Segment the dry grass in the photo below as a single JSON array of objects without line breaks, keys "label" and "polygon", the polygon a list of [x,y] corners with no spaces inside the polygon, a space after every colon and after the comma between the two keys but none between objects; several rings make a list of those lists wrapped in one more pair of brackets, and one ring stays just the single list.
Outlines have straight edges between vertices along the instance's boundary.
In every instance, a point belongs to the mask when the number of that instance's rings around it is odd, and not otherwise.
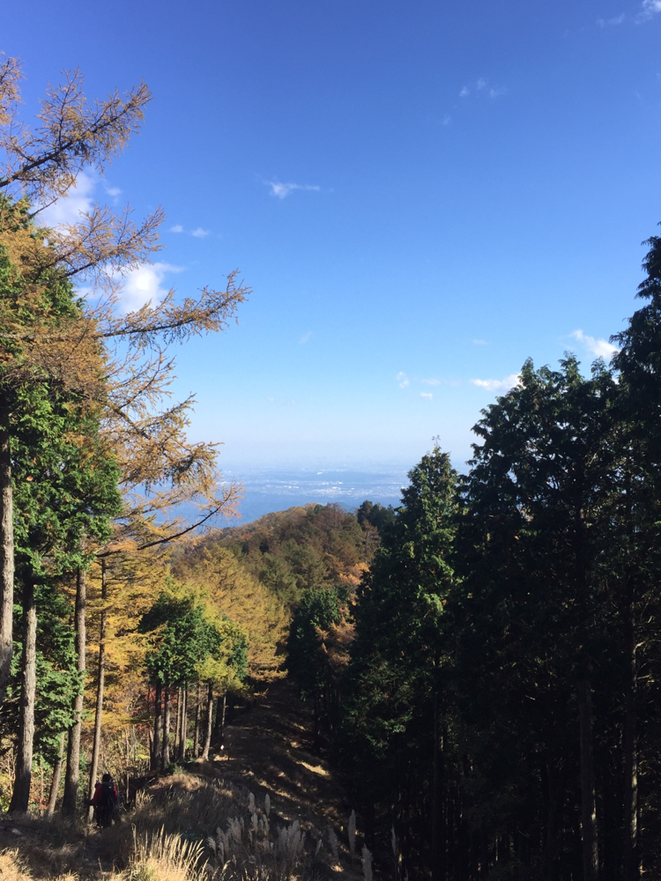
[{"label": "dry grass", "polygon": [[[3,881],[33,881],[33,877],[23,863],[20,857],[18,849],[11,849],[0,853],[0,875]],[[53,881],[78,881],[77,876],[71,873],[67,873],[53,878]]]},{"label": "dry grass", "polygon": [[288,682],[273,683],[268,695],[229,726],[226,738],[228,761],[190,762],[187,772],[152,781],[148,789],[138,794],[133,811],[122,814],[122,821],[103,831],[61,820],[10,818],[0,822],[0,856],[4,852],[0,881],[189,881],[332,881],[360,881],[371,871],[366,859],[360,871],[362,841],[353,834],[354,854],[350,855],[347,823],[350,811],[326,761],[308,750],[309,708],[301,704]]},{"label": "dry grass", "polygon": [[107,830],[99,831],[58,821],[23,820],[18,847],[0,852],[0,880],[5,881],[202,881],[321,881],[334,878],[357,879],[362,876],[371,881],[371,860],[363,853],[364,876],[353,871],[356,862],[340,855],[336,831],[331,827],[318,827],[308,820],[284,819],[277,811],[279,799],[266,795],[258,802],[247,789],[218,779],[207,779],[191,774],[180,774],[162,779],[152,789],[139,795],[135,809]]},{"label": "dry grass", "polygon": [[123,881],[196,881],[209,878],[205,871],[204,848],[201,842],[185,841],[179,835],[166,833],[162,828],[159,832],[139,835],[134,831],[134,846],[128,868],[117,877]]}]

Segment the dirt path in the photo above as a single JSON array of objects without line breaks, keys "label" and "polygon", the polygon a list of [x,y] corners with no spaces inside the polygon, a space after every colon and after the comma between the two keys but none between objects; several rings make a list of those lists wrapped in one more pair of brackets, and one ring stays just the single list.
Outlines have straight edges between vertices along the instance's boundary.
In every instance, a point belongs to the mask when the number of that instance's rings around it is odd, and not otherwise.
[{"label": "dirt path", "polygon": [[[154,780],[149,789],[152,799],[168,798],[173,789],[189,789],[200,785],[199,777],[221,780],[243,792],[252,792],[260,806],[268,792],[271,804],[271,818],[282,826],[297,819],[312,838],[327,838],[327,826],[332,826],[339,839],[344,863],[348,866],[346,829],[351,808],[327,761],[313,754],[310,749],[311,709],[298,698],[296,688],[286,680],[275,680],[249,707],[239,709],[227,726],[223,750],[210,762],[192,761],[185,767],[188,772],[198,778],[170,777]],[[59,873],[74,870],[79,879],[99,879],[109,877],[117,852],[118,839],[130,831],[128,815],[124,823],[104,833],[70,824],[57,817],[52,824],[26,818],[0,817],[0,852],[5,848],[17,849],[28,866],[34,879],[52,878]],[[341,878],[352,879],[362,877],[350,869],[341,874]]]},{"label": "dirt path", "polygon": [[334,777],[327,760],[313,754],[310,749],[311,714],[309,706],[298,699],[296,688],[286,680],[276,680],[269,687],[265,695],[257,700],[251,709],[240,711],[231,725],[227,725],[224,752],[228,758],[216,761],[215,765],[221,765],[225,777],[252,790],[256,797],[263,797],[268,792],[274,807],[284,819],[316,817],[318,823],[331,824],[337,828],[347,823],[351,808],[347,804],[341,787]]}]

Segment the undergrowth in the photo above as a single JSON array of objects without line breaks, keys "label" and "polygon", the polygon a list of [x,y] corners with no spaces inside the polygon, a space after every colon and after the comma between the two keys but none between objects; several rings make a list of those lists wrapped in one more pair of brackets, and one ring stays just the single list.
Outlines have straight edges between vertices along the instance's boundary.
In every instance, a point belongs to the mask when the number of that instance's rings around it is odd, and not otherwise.
[{"label": "undergrowth", "polygon": [[[357,874],[347,875],[345,871],[362,863],[364,881],[372,881],[371,859],[364,852],[362,861],[354,858],[354,841],[347,841],[343,851],[334,828],[319,829],[311,823],[278,815],[268,795],[258,804],[252,793],[219,780],[210,780],[189,774],[177,774],[163,780],[150,791],[139,793],[134,811],[125,814],[111,828],[101,831],[38,820],[32,820],[22,848],[0,853],[0,877],[5,881],[30,881],[47,877],[49,881],[187,881],[321,881],[334,878],[361,877]],[[43,862],[53,867],[53,875],[43,876]]]}]

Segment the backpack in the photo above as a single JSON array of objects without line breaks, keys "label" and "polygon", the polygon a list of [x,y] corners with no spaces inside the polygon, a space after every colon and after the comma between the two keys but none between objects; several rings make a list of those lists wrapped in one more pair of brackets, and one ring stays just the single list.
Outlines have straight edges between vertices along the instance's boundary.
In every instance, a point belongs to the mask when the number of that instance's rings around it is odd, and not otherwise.
[{"label": "backpack", "polygon": [[101,784],[101,789],[99,801],[99,807],[100,807],[106,810],[114,808],[116,798],[114,790],[114,785],[110,782],[106,782]]}]

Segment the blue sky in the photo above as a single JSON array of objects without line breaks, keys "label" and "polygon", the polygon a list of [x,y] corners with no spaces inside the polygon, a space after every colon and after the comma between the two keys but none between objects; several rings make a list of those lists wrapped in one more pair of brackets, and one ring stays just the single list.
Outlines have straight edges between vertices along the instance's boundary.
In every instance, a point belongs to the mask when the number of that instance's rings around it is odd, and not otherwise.
[{"label": "blue sky", "polygon": [[526,358],[553,365],[570,348],[588,365],[633,311],[645,240],[661,218],[661,0],[555,0],[488,0],[435,2],[379,0],[238,0],[90,3],[32,1],[28,8],[13,2],[3,9],[1,49],[23,58],[25,113],[30,116],[47,82],[57,82],[61,69],[81,68],[90,98],[146,81],[153,93],[143,129],[101,181],[88,176],[63,211],[84,208],[90,198],[131,205],[139,216],[161,204],[167,215],[157,264],[128,280],[127,305],[175,285],[182,295],[215,283],[235,267],[254,292],[228,333],[196,342],[179,352],[176,395],[196,391],[198,402],[190,433],[197,439],[224,441],[223,465],[232,472],[256,463],[365,464],[395,461],[412,467],[437,435],[459,467],[470,454],[471,428],[486,405],[512,381]]}]

